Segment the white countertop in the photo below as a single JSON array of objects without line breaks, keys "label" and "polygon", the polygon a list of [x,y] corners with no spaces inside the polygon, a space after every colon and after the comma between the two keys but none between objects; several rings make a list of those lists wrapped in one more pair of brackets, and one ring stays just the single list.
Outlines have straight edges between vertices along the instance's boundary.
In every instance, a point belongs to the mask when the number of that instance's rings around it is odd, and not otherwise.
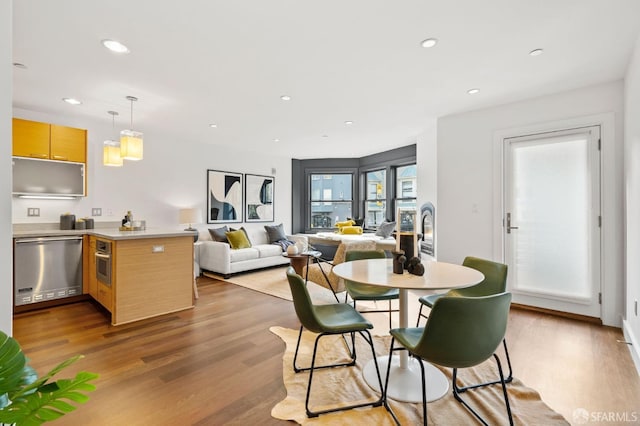
[{"label": "white countertop", "polygon": [[13,238],[27,238],[64,236],[73,235],[93,235],[112,240],[136,239],[151,238],[177,237],[186,236],[190,234],[194,235],[196,234],[179,229],[161,228],[151,228],[140,231],[121,231],[116,228],[100,228],[96,229],[74,230],[52,230],[52,229],[13,231]]}]

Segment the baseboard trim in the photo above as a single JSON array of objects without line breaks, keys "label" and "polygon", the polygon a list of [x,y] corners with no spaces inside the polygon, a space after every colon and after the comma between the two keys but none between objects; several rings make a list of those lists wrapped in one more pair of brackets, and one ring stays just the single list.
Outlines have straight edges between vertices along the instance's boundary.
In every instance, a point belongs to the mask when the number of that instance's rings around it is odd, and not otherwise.
[{"label": "baseboard trim", "polygon": [[568,318],[591,323],[599,325],[603,324],[601,319],[599,318],[587,316],[571,313],[554,310],[549,309],[514,303],[512,303],[511,306],[517,309],[526,310],[544,313],[561,317]]},{"label": "baseboard trim", "polygon": [[632,358],[639,376],[640,376],[640,359],[639,346],[640,342],[636,340],[634,335],[631,331],[628,321],[623,320],[623,325],[622,329],[625,340],[629,343],[628,345],[630,352]]}]

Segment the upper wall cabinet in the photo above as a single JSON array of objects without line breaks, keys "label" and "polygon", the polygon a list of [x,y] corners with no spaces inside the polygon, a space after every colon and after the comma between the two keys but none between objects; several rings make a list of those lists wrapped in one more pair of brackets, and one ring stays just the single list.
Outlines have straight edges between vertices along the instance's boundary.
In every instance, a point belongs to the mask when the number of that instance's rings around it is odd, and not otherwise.
[{"label": "upper wall cabinet", "polygon": [[13,121],[13,156],[27,157],[34,158],[86,163],[86,130],[14,118]]}]

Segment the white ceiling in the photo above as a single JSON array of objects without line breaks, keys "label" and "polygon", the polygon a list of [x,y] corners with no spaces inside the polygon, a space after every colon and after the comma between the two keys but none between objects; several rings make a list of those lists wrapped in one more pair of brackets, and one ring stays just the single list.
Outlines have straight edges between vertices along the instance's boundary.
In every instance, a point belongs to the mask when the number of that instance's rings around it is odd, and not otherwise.
[{"label": "white ceiling", "polygon": [[[640,31],[640,1],[636,0],[321,0],[188,0],[178,1],[156,0],[14,0],[13,61],[27,65],[26,69],[14,68],[13,107],[53,114],[112,122],[107,110],[118,110],[120,127],[129,127],[130,105],[126,95],[140,98],[134,105],[134,128],[147,134],[179,137],[184,143],[230,145],[257,152],[286,152],[295,158],[362,156],[411,143],[434,118],[623,78],[630,53]],[[122,56],[102,48],[102,39],[118,39],[132,51]],[[440,44],[428,50],[420,46],[421,40],[435,36]],[[82,100],[81,106],[70,106],[60,99],[70,96]],[[544,48],[544,54],[534,58],[527,54],[535,48]],[[471,87],[482,90],[474,96],[466,93]],[[285,93],[293,98],[286,103],[279,98]]]}]

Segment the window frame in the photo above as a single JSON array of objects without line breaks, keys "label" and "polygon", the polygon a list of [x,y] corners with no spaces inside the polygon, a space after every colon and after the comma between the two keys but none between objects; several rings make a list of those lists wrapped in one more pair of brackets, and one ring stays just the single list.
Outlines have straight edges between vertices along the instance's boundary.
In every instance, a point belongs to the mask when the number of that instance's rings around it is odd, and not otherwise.
[{"label": "window frame", "polygon": [[[352,215],[356,215],[357,207],[357,199],[358,195],[357,188],[357,168],[333,168],[329,169],[319,168],[315,168],[305,170],[306,194],[305,198],[304,219],[305,232],[311,233],[327,231],[331,231],[335,229],[333,225],[326,227],[317,227],[313,226],[312,208],[313,203],[320,203],[324,202],[333,203],[349,203],[351,209]],[[321,199],[316,200],[312,198],[312,181],[313,177],[319,175],[349,175],[351,178],[351,199],[333,199],[329,200]]]},{"label": "window frame", "polygon": [[[417,201],[418,182],[417,181],[417,162],[403,164],[398,164],[393,166],[393,191],[394,195],[393,200],[394,211],[393,213],[396,220],[395,215],[399,207],[399,202],[412,200],[414,201],[416,212],[418,208]],[[402,194],[402,188],[398,188],[398,169],[410,166],[415,166],[416,170],[415,183],[415,188],[412,190],[415,196],[409,197],[397,196]],[[405,209],[408,207],[403,207],[401,208]]]}]

